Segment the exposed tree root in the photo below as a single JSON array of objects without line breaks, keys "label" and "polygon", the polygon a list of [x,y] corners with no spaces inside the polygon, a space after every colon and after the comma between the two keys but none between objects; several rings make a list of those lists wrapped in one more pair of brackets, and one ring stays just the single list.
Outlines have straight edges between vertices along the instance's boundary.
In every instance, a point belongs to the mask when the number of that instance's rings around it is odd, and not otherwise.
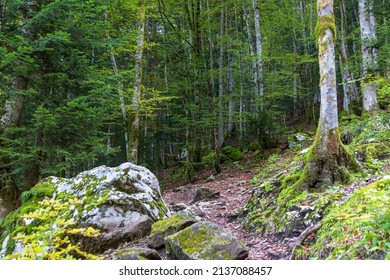
[{"label": "exposed tree root", "polygon": [[291,239],[285,239],[285,241],[289,241],[291,243],[288,245],[291,251],[291,253],[286,252],[283,257],[282,259],[286,259],[291,260],[294,254],[295,249],[302,244],[307,237],[312,233],[313,233],[319,229],[322,226],[321,223],[317,223],[306,228],[298,237]]}]

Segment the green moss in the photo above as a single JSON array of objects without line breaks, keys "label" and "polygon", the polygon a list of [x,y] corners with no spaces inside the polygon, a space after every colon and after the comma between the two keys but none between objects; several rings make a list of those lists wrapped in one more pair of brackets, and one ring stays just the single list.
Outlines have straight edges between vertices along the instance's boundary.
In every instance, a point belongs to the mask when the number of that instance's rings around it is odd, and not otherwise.
[{"label": "green moss", "polygon": [[[201,224],[200,230],[196,231],[196,234],[189,228],[183,230],[169,237],[174,240],[175,238],[180,244],[182,249],[185,254],[196,256],[199,259],[210,259],[208,260],[222,259],[227,260],[232,258],[227,252],[223,252],[218,246],[212,246],[212,244],[226,244],[226,240],[217,237],[213,235],[205,224]],[[169,246],[168,251],[174,251],[175,249]],[[202,247],[207,247],[207,251],[206,249]]]},{"label": "green moss", "polygon": [[371,185],[362,188],[354,193],[345,203],[331,209],[322,222],[322,226],[318,232],[316,243],[309,248],[309,255],[313,257],[332,259],[390,259],[390,188],[390,178],[385,178]]},{"label": "green moss", "polygon": [[41,199],[47,197],[51,197],[55,191],[55,188],[53,184],[49,182],[43,182],[39,183],[31,189],[22,193],[21,196],[22,203],[25,203],[30,200],[37,199]]},{"label": "green moss", "polygon": [[157,233],[161,233],[166,231],[170,228],[175,228],[179,230],[182,229],[183,225],[187,223],[189,219],[194,220],[194,217],[185,212],[180,212],[176,214],[175,214],[168,218],[163,220],[158,221],[152,225],[151,234],[152,235],[156,234]]},{"label": "green moss", "polygon": [[333,15],[331,16],[323,16],[318,18],[317,23],[315,29],[315,33],[317,40],[316,39],[317,45],[318,48],[318,43],[321,38],[325,35],[326,31],[326,30],[330,29],[332,31],[333,35],[333,40],[335,43],[337,35],[337,31],[335,21],[335,19]]}]

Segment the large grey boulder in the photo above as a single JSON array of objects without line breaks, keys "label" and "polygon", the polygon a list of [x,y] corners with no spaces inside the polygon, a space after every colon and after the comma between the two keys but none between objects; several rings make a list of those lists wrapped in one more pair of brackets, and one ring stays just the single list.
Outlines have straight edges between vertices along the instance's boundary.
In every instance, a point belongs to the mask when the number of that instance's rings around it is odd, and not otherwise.
[{"label": "large grey boulder", "polygon": [[229,232],[222,228],[210,222],[198,222],[185,229],[165,238],[165,246],[167,251],[172,258],[182,260],[238,260],[245,259],[248,255],[248,251],[245,245]]},{"label": "large grey boulder", "polygon": [[[74,237],[83,250],[94,253],[98,253],[110,248],[114,248],[121,243],[145,236],[150,234],[151,227],[154,222],[169,217],[170,213],[162,198],[157,178],[146,168],[129,163],[124,163],[117,167],[112,167],[101,166],[81,173],[73,178],[69,179],[54,177],[49,177],[43,180],[28,192],[22,195],[23,203],[19,210],[20,215],[15,215],[16,223],[26,228],[26,234],[33,223],[33,219],[26,220],[22,216],[26,213],[26,209],[41,208],[46,206],[39,203],[45,198],[67,202],[68,208],[59,212],[58,219],[75,222],[75,227],[99,229],[100,233],[97,237],[79,236]],[[16,234],[12,228],[6,228],[7,233],[2,235],[2,240],[7,235],[12,237]],[[78,201],[73,205],[69,205],[69,201]]]}]

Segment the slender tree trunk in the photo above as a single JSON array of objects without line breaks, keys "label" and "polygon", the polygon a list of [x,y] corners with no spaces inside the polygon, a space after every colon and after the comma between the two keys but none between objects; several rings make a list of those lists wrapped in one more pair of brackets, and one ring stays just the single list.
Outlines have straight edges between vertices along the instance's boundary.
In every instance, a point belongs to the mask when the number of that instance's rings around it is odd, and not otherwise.
[{"label": "slender tree trunk", "polygon": [[224,85],[224,46],[223,41],[225,25],[225,14],[224,7],[222,7],[221,10],[221,16],[220,37],[219,60],[219,71],[218,88],[219,86],[218,95],[218,144],[220,150],[222,146],[224,141],[224,124],[223,107]]},{"label": "slender tree trunk", "polygon": [[[211,27],[210,2],[211,1],[207,0],[206,5],[207,3],[208,23],[208,30],[209,52],[209,72],[210,70],[209,79],[209,86],[211,93],[210,93],[212,100],[212,111],[213,119],[217,121],[218,112],[216,104],[216,98],[217,100],[215,88],[214,73],[214,66],[213,43],[212,31]],[[216,173],[221,173],[220,158],[220,148],[218,138],[218,125],[213,121],[213,133],[214,155],[215,159],[214,166]]]},{"label": "slender tree trunk", "polygon": [[376,87],[374,79],[374,76],[377,65],[376,57],[377,53],[375,46],[376,37],[375,26],[375,18],[373,12],[373,4],[371,0],[359,0],[359,18],[361,35],[362,45],[362,62],[363,64],[362,81],[363,109],[367,112],[371,112],[378,109]]},{"label": "slender tree trunk", "polygon": [[343,103],[343,107],[346,112],[349,112],[349,106],[350,102],[358,98],[357,94],[357,90],[353,74],[349,69],[349,57],[347,49],[346,35],[347,35],[345,26],[346,22],[346,13],[345,0],[340,0],[340,10],[341,16],[340,20],[341,24],[340,31],[340,42],[339,46],[340,50],[340,65],[343,84],[343,90],[344,94]]},{"label": "slender tree trunk", "polygon": [[[127,113],[125,104],[124,95],[124,87],[123,83],[120,79],[117,84],[117,87],[119,95],[121,112],[123,121],[125,125],[125,134],[124,132],[125,143],[126,155],[129,155],[129,132],[128,130],[129,126],[125,124],[128,120],[127,117]],[[110,47],[110,58],[112,66],[113,71],[116,77],[119,79],[119,69],[117,65],[116,58],[113,51],[112,47]],[[108,22],[107,13],[105,13],[105,23],[107,26]],[[111,39],[109,33],[107,29],[106,34],[107,39]]]},{"label": "slender tree trunk", "polygon": [[[243,10],[244,15],[247,34],[248,45],[249,49],[249,53],[252,63],[250,70],[250,75],[252,79],[251,80],[253,84],[253,88],[255,88],[256,90],[256,94],[257,96],[257,71],[255,55],[252,37],[252,33],[251,22],[250,18],[251,14],[250,12],[247,12],[245,0],[242,0]],[[253,98],[251,95],[251,99],[249,101],[249,111],[253,113],[254,112],[253,103]]]},{"label": "slender tree trunk", "polygon": [[144,45],[145,19],[145,0],[139,0],[140,13],[139,24],[139,36],[137,40],[137,48],[135,56],[135,79],[133,95],[132,100],[132,106],[129,118],[130,129],[128,155],[128,160],[136,164],[138,163],[138,146],[139,140],[140,118],[140,110],[142,75],[142,65]]},{"label": "slender tree trunk", "polygon": [[262,49],[262,39],[260,23],[260,15],[259,11],[258,2],[257,0],[253,0],[254,13],[255,17],[254,19],[255,23],[255,28],[256,46],[256,50],[257,72],[257,97],[262,97],[264,93],[263,74],[263,70]]}]

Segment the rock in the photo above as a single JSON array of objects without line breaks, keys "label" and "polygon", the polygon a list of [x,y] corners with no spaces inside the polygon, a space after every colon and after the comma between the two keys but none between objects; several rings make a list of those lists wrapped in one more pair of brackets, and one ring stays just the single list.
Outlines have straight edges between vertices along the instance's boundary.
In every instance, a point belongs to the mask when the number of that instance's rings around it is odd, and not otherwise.
[{"label": "rock", "polygon": [[295,147],[297,147],[301,148],[305,141],[306,143],[307,139],[307,136],[306,136],[301,133],[298,133],[293,135],[288,138],[288,147],[291,149]]},{"label": "rock", "polygon": [[214,181],[215,179],[214,175],[213,174],[211,175],[208,177],[207,177],[205,181],[208,182]]},{"label": "rock", "polygon": [[187,211],[183,211],[177,213],[166,219],[157,222],[153,224],[150,236],[150,244],[149,242],[150,247],[157,249],[164,246],[164,238],[188,227],[197,222],[197,220],[194,215]]},{"label": "rock", "polygon": [[350,131],[351,130],[346,130],[341,137],[342,142],[344,145],[348,145],[352,143],[353,139],[353,135],[352,134]]},{"label": "rock", "polygon": [[189,206],[184,203],[177,203],[177,204],[173,202],[171,202],[169,206],[170,210],[174,212],[177,212],[182,211],[188,208],[188,207]]},{"label": "rock", "polygon": [[220,195],[220,191],[218,191],[208,188],[199,188],[196,192],[195,196],[191,203],[192,204],[193,204],[199,201],[207,199],[219,197]]},{"label": "rock", "polygon": [[[15,215],[16,221],[20,224],[24,224],[26,234],[31,231],[31,221],[21,218],[25,210],[33,207],[37,208],[37,203],[46,197],[68,203],[68,209],[59,212],[58,220],[73,221],[76,227],[97,229],[101,233],[96,237],[88,237],[83,235],[71,236],[77,240],[82,249],[91,253],[100,253],[107,249],[116,247],[120,244],[150,234],[152,224],[156,221],[168,217],[170,213],[162,198],[157,178],[146,168],[129,163],[125,163],[115,168],[101,166],[81,173],[75,177],[70,179],[51,177],[43,180],[29,191],[22,194],[23,203],[19,210],[20,216]],[[12,238],[17,233],[7,229]],[[39,205],[38,208],[44,208],[44,205]],[[68,201],[78,201],[76,203]]]},{"label": "rock", "polygon": [[275,251],[272,249],[268,249],[267,252],[268,254],[271,258],[271,260],[278,260],[282,258],[282,254],[279,252]]},{"label": "rock", "polygon": [[229,232],[222,228],[210,222],[198,222],[175,234],[169,236],[165,238],[165,244],[167,252],[175,259],[184,260],[241,260],[247,258],[248,254],[248,251],[245,245]]},{"label": "rock", "polygon": [[308,216],[314,211],[314,208],[309,206],[294,205],[289,208],[289,212],[286,213],[285,217],[285,225],[278,234],[287,238],[299,236],[300,233],[305,230],[308,224],[311,223],[311,220],[308,220]]},{"label": "rock", "polygon": [[161,260],[161,257],[156,250],[147,248],[131,248],[124,250],[120,250],[115,253],[117,261],[118,260]]},{"label": "rock", "polygon": [[190,189],[192,188],[192,186],[188,184],[188,185],[181,186],[176,188],[171,191],[175,192],[185,192]]},{"label": "rock", "polygon": [[310,150],[310,148],[306,148],[304,149],[298,153],[302,154],[305,154],[309,152]]}]

